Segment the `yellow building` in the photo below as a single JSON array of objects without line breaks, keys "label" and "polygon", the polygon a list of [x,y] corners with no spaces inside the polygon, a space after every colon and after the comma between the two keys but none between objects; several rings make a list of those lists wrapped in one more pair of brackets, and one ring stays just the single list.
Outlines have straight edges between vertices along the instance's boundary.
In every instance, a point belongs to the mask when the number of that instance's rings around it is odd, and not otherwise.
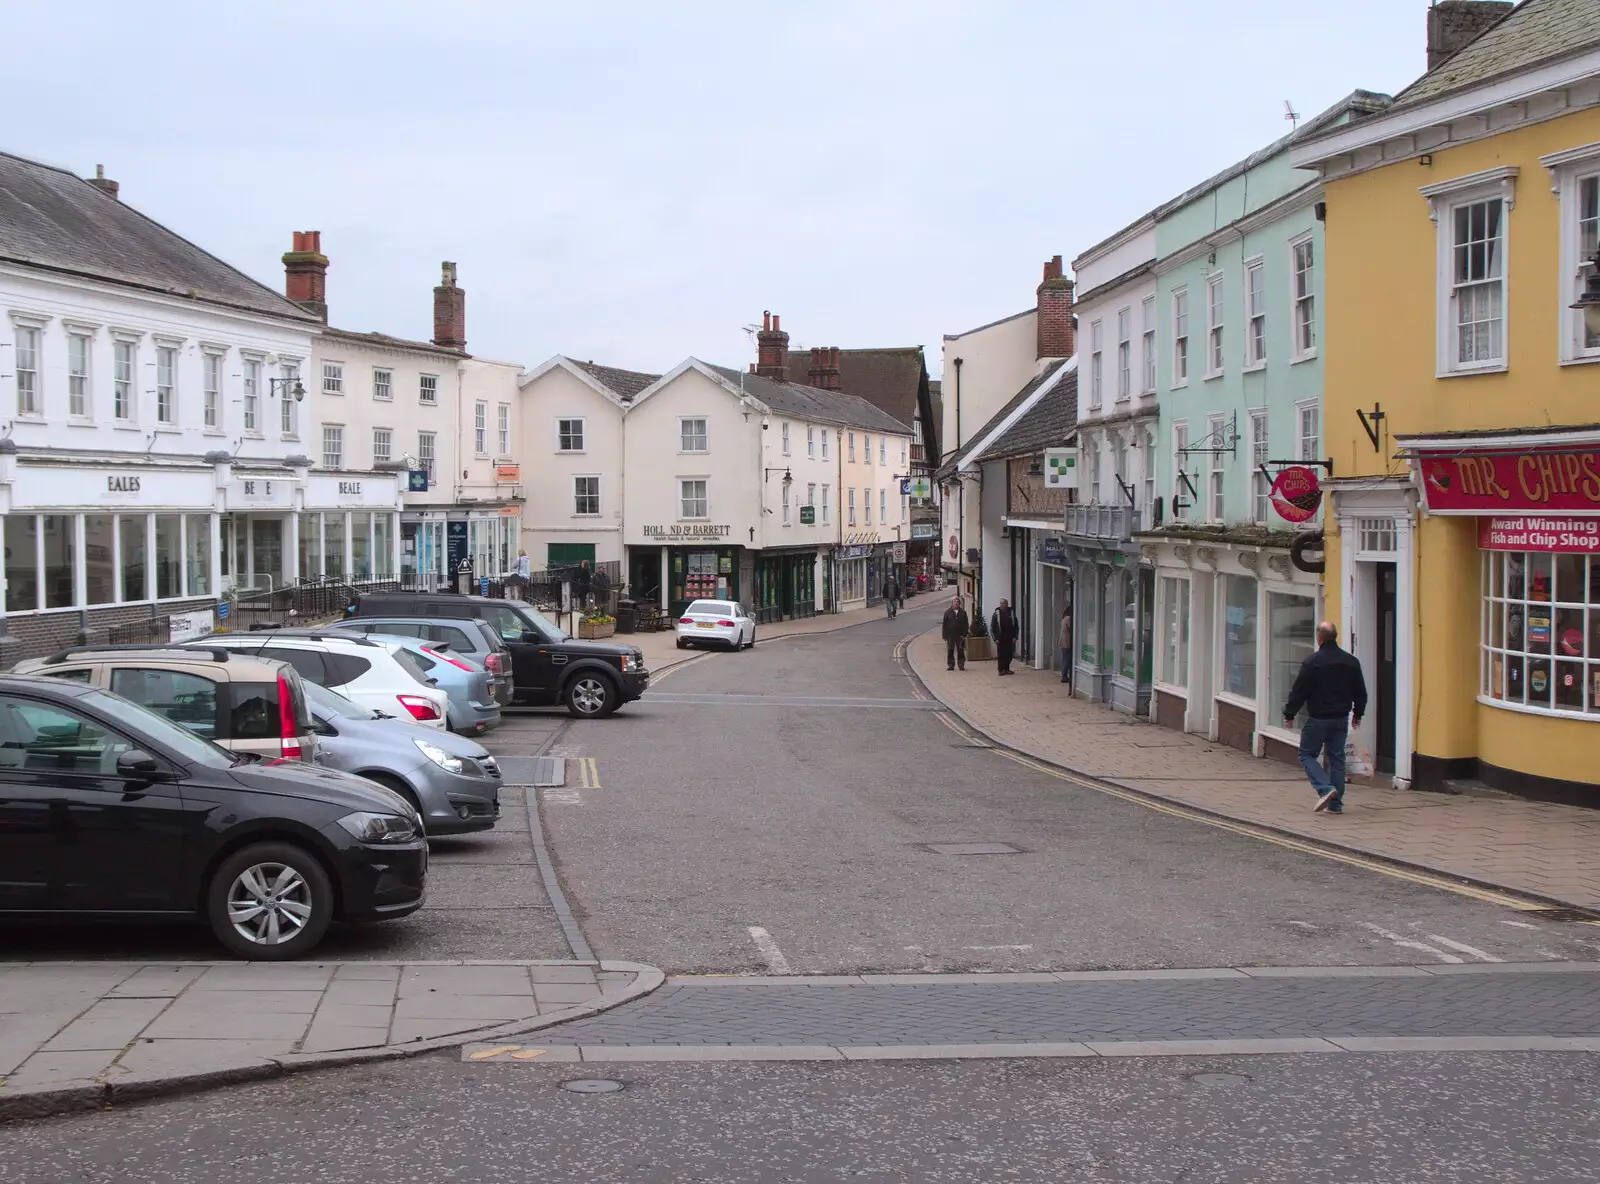
[{"label": "yellow building", "polygon": [[1366,671],[1373,698],[1362,736],[1397,784],[1432,789],[1453,778],[1474,778],[1520,794],[1600,805],[1600,337],[1574,307],[1594,274],[1600,216],[1600,0],[1528,0],[1410,87],[1383,113],[1315,136],[1294,151],[1294,163],[1322,174],[1326,207],[1324,434],[1333,466],[1325,553],[1327,608]]}]

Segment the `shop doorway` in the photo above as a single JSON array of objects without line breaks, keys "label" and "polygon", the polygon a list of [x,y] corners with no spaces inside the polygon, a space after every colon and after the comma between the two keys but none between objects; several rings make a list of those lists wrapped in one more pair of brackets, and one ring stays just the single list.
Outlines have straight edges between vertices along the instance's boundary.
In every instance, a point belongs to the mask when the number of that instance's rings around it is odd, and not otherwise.
[{"label": "shop doorway", "polygon": [[636,547],[630,549],[629,564],[629,586],[631,598],[640,603],[665,604],[662,594],[661,556],[659,548],[644,548]]},{"label": "shop doorway", "polygon": [[1377,770],[1384,773],[1393,773],[1395,769],[1396,741],[1396,712],[1397,568],[1395,562],[1373,563],[1376,589],[1376,685],[1374,689],[1376,732],[1374,758]]}]

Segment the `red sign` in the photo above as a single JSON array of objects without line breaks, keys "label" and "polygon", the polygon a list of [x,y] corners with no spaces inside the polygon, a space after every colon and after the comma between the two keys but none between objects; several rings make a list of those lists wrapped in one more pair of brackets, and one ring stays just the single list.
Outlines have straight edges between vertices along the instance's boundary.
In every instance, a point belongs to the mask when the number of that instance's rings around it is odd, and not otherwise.
[{"label": "red sign", "polygon": [[500,483],[517,483],[520,479],[520,464],[504,463],[495,465],[495,480]]},{"label": "red sign", "polygon": [[1308,466],[1293,466],[1284,469],[1277,475],[1270,492],[1270,500],[1278,514],[1288,521],[1298,523],[1307,521],[1315,515],[1322,502],[1322,493],[1317,472]]},{"label": "red sign", "polygon": [[1421,453],[1417,461],[1428,510],[1433,513],[1498,514],[1566,512],[1600,514],[1600,450],[1543,450],[1489,454]]},{"label": "red sign", "polygon": [[949,553],[952,559],[959,558],[959,540],[957,535],[950,535],[948,542]]},{"label": "red sign", "polygon": [[1600,518],[1562,518],[1550,516],[1522,516],[1518,517],[1480,517],[1479,522],[1479,545],[1481,549],[1589,554],[1600,555]]}]

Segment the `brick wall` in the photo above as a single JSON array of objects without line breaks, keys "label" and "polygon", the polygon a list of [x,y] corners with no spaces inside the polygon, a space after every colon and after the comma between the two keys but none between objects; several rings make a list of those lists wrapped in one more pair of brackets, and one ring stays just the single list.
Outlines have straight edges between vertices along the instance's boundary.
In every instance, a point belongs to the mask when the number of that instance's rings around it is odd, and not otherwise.
[{"label": "brick wall", "polygon": [[1024,517],[1060,518],[1071,499],[1071,490],[1046,488],[1043,473],[1031,474],[1029,469],[1036,463],[1042,468],[1043,455],[1029,458],[1014,458],[1007,461],[1008,484],[1007,493],[1007,511],[1009,515]]},{"label": "brick wall", "polygon": [[1179,731],[1184,731],[1187,697],[1156,689],[1156,722],[1163,727]]},{"label": "brick wall", "polygon": [[[170,637],[170,615],[215,608],[215,598],[164,602],[158,606],[144,605],[109,606],[71,612],[13,615],[6,619],[6,636],[0,639],[0,668],[7,668],[22,660],[46,656],[68,646],[87,644],[107,644],[123,639],[123,632],[113,635],[112,631],[121,627],[129,641],[165,641]],[[148,629],[138,628],[147,623]]]},{"label": "brick wall", "polygon": [[1219,699],[1216,703],[1219,742],[1230,747],[1247,752],[1253,752],[1253,741],[1255,714],[1251,711]]}]

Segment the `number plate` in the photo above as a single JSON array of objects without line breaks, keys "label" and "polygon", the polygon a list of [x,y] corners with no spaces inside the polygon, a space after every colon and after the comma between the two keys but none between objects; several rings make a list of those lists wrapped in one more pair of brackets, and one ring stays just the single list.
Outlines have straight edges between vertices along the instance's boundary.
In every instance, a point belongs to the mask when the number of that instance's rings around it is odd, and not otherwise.
[{"label": "number plate", "polygon": [[695,627],[702,629],[713,629],[717,627],[713,622],[697,622]]}]

